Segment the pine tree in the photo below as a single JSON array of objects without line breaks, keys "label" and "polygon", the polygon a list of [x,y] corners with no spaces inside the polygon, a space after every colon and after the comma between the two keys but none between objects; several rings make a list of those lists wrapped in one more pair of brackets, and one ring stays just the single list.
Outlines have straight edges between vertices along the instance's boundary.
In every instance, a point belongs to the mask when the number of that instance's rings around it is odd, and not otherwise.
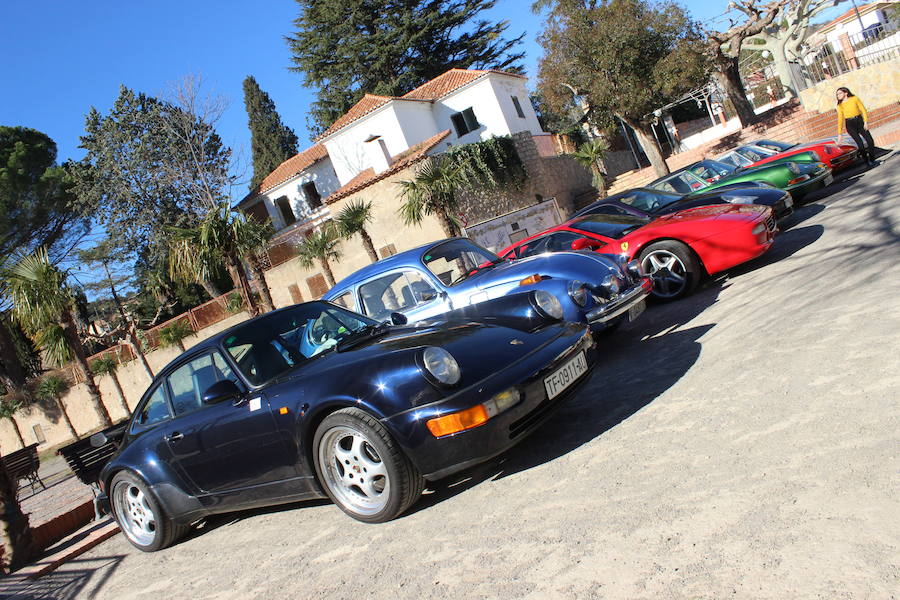
[{"label": "pine tree", "polygon": [[269,95],[261,89],[253,76],[247,76],[243,83],[244,101],[249,120],[249,126],[251,133],[251,146],[253,161],[253,175],[250,185],[252,191],[263,179],[283,162],[297,153],[298,138],[293,130],[283,124]]},{"label": "pine tree", "polygon": [[290,70],[304,74],[305,86],[318,90],[317,101],[311,106],[309,129],[321,133],[365,94],[401,95],[452,68],[494,68],[520,72],[523,53],[511,51],[520,44],[523,35],[508,41],[501,36],[508,26],[508,21],[491,22],[478,18],[479,14],[495,5],[495,0],[297,0],[301,13],[295,21],[295,34],[287,38],[294,66]]}]

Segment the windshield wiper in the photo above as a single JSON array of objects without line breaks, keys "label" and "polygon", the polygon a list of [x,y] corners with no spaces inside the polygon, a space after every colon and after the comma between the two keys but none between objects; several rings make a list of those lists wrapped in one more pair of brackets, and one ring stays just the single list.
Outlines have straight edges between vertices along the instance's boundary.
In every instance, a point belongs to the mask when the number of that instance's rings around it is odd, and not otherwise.
[{"label": "windshield wiper", "polygon": [[380,336],[387,333],[392,323],[386,321],[381,323],[368,325],[354,331],[347,336],[338,341],[335,349],[339,352],[353,347],[360,343]]}]

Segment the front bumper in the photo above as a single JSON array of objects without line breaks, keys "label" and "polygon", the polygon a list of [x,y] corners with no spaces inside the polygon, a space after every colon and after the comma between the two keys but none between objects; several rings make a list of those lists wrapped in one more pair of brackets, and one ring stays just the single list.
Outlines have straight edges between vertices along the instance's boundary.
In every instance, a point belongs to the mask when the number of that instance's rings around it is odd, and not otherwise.
[{"label": "front bumper", "polygon": [[[419,471],[428,481],[440,479],[496,456],[513,446],[548,419],[563,402],[577,392],[590,378],[596,359],[593,339],[584,325],[568,324],[564,335],[491,377],[465,389],[435,406],[412,409],[383,420],[388,429],[398,432],[407,453]],[[477,427],[438,438],[429,433],[426,424],[427,419],[472,407],[511,387],[518,388],[522,397],[516,405],[496,415]],[[587,370],[559,395],[549,399],[543,380],[582,352],[586,354]]]},{"label": "front bumper", "polygon": [[593,326],[597,324],[606,324],[629,311],[630,309],[638,307],[652,291],[652,280],[645,277],[637,284],[608,301],[590,310],[586,315],[587,322]]}]

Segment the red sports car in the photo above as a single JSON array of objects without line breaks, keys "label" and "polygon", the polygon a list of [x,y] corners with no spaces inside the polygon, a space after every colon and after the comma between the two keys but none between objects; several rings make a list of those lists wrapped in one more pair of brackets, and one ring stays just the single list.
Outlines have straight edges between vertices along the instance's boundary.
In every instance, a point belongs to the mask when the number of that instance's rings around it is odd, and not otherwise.
[{"label": "red sports car", "polygon": [[629,260],[638,258],[644,271],[652,277],[655,297],[662,300],[671,300],[688,295],[703,276],[715,274],[759,256],[771,246],[777,231],[775,218],[770,207],[747,204],[728,204],[692,208],[654,218],[625,214],[585,214],[522,240],[500,251],[499,256],[510,260],[550,252],[578,250],[593,250],[608,254],[618,254]]},{"label": "red sports car", "polygon": [[834,171],[845,169],[856,163],[858,156],[858,150],[854,144],[839,144],[829,140],[804,144],[796,144],[764,139],[740,146],[717,159],[724,161],[739,167],[753,167],[773,163],[790,161],[795,162],[823,162]]}]

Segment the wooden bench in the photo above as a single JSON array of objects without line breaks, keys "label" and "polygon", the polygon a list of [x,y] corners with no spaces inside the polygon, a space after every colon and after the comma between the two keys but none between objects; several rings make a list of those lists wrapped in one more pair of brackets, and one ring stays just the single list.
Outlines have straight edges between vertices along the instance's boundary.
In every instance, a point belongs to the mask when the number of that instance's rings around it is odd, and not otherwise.
[{"label": "wooden bench", "polygon": [[124,423],[106,429],[102,432],[107,438],[107,442],[97,447],[91,444],[91,438],[85,438],[58,449],[57,453],[64,457],[71,470],[81,482],[91,487],[94,498],[95,517],[99,520],[100,516],[97,500],[100,490],[98,481],[101,470],[116,452],[118,448],[118,442],[124,432]]},{"label": "wooden bench", "polygon": [[37,451],[38,444],[35,443],[2,457],[5,468],[11,480],[16,483],[17,489],[19,480],[24,479],[30,484],[34,493],[36,484],[40,483],[43,489],[47,489],[38,472],[40,461]]}]

